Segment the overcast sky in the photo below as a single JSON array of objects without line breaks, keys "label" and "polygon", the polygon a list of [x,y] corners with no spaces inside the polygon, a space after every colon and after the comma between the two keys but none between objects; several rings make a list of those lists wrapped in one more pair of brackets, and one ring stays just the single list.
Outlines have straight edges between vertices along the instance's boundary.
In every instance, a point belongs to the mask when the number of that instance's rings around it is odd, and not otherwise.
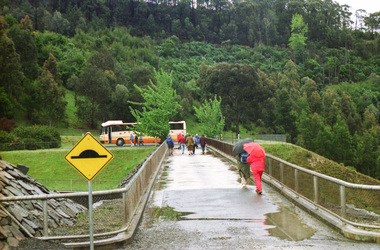
[{"label": "overcast sky", "polygon": [[332,0],[342,5],[346,4],[352,7],[351,10],[351,11],[355,16],[355,11],[359,9],[363,9],[367,11],[368,14],[380,11],[380,0]]}]

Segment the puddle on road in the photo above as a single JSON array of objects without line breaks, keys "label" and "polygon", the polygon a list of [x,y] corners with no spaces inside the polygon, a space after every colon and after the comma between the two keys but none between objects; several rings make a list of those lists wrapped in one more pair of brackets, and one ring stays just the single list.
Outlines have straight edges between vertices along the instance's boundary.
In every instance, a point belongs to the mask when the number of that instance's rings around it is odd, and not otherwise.
[{"label": "puddle on road", "polygon": [[146,218],[144,221],[144,225],[146,228],[150,228],[154,226],[157,220],[159,219],[167,221],[180,221],[185,219],[184,217],[191,214],[195,214],[191,212],[179,212],[175,211],[172,207],[165,206],[167,207],[155,207],[147,208],[146,213]]},{"label": "puddle on road", "polygon": [[266,214],[266,224],[276,226],[273,228],[268,229],[269,235],[283,239],[294,241],[300,241],[309,238],[315,234],[315,230],[302,223],[295,213],[288,210],[284,208],[280,208],[280,212],[274,213]]},{"label": "puddle on road", "polygon": [[[274,228],[266,229],[269,233],[269,236],[277,237],[281,239],[292,241],[300,241],[309,238],[315,234],[315,230],[302,223],[298,217],[297,219],[296,213],[289,210],[285,208],[281,208],[279,212],[266,214],[266,220],[258,219],[250,221],[256,223],[267,225],[271,225],[275,226]],[[166,207],[159,208],[157,207],[148,208],[147,215],[148,215],[144,223],[145,228],[150,228],[154,226],[157,222],[157,220],[176,221],[190,220],[186,216],[195,213],[189,212],[179,212],[175,211],[172,207]],[[199,220],[210,220],[205,218],[203,219],[196,219]],[[233,220],[232,218],[227,220]]]}]

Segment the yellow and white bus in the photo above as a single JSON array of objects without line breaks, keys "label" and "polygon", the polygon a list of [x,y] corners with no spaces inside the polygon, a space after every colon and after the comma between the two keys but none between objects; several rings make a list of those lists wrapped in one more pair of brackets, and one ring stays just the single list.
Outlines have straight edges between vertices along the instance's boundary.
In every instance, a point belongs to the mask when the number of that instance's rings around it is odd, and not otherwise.
[{"label": "yellow and white bus", "polygon": [[[125,123],[121,120],[113,120],[102,123],[101,125],[100,142],[104,144],[115,144],[118,146],[123,146],[125,143],[130,144],[130,135],[134,132],[128,128],[133,127],[137,123]],[[169,122],[170,127],[170,131],[168,131],[173,139],[174,142],[177,142],[177,137],[179,133],[185,136],[186,132],[186,121],[177,121],[175,122]],[[143,143],[154,143],[156,142],[156,138],[151,136],[143,136]],[[157,142],[160,143],[160,139],[157,138]]]}]

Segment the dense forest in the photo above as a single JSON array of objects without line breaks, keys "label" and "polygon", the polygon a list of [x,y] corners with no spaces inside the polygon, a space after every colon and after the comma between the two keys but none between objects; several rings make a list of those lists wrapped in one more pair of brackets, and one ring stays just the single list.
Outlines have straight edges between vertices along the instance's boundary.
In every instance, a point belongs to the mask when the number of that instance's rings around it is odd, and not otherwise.
[{"label": "dense forest", "polygon": [[[0,131],[0,142],[8,142],[10,137],[5,134],[24,124],[35,124],[59,127],[77,127],[98,128],[101,122],[110,119],[134,120],[129,107],[143,100],[136,86],[143,88],[156,82],[155,71],[162,70],[169,72],[181,107],[173,120],[183,120],[194,115],[194,108],[216,96],[221,98],[221,106],[225,120],[225,130],[239,134],[243,130],[250,134],[278,133],[287,135],[289,141],[376,178],[380,178],[380,38],[378,34],[380,27],[380,12],[369,14],[364,11],[350,12],[350,7],[330,0],[298,0],[192,1],[74,0],[59,1],[45,0],[0,0]],[[69,98],[74,98],[76,119],[68,118]]]}]

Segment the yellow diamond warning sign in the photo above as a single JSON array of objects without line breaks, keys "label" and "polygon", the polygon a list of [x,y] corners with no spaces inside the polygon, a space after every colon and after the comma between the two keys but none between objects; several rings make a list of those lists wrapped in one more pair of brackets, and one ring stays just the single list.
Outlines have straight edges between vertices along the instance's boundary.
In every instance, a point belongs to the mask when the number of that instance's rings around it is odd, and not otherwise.
[{"label": "yellow diamond warning sign", "polygon": [[69,163],[89,181],[93,180],[97,174],[101,171],[106,164],[112,160],[113,154],[107,150],[104,146],[89,133],[87,133],[65,156],[65,160]]}]

